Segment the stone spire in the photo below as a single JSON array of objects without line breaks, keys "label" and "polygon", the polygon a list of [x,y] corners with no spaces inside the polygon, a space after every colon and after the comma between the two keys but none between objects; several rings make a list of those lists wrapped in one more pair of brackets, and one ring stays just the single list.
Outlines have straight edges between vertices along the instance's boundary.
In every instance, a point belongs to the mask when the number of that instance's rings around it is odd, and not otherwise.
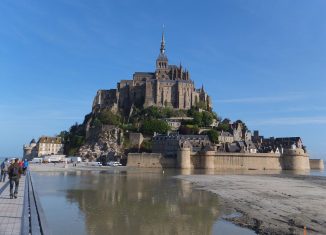
[{"label": "stone spire", "polygon": [[164,30],[164,24],[163,26],[162,35],[161,42],[160,53],[163,54],[165,53],[165,45]]},{"label": "stone spire", "polygon": [[156,61],[156,69],[161,71],[164,70],[168,70],[168,61],[167,57],[165,53],[165,45],[164,30],[164,26],[163,26],[161,42],[160,53]]},{"label": "stone spire", "polygon": [[205,92],[204,89],[204,85],[202,83],[201,92],[204,93]]}]

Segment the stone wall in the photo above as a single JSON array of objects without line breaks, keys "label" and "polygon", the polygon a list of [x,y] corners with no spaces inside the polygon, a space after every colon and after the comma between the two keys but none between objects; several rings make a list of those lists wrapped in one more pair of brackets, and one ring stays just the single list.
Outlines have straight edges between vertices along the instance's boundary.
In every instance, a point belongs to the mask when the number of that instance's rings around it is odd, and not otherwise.
[{"label": "stone wall", "polygon": [[323,170],[324,168],[324,163],[323,159],[310,159],[309,161],[310,165],[310,169]]},{"label": "stone wall", "polygon": [[[128,156],[127,166],[137,167],[154,168],[175,168],[175,167],[183,169],[191,168],[200,169],[218,169],[222,170],[227,169],[240,169],[273,170],[277,169],[278,170],[282,169],[281,167],[280,158],[278,155],[266,153],[258,154],[252,154],[222,153],[218,153],[211,151],[204,154],[191,154],[190,153],[190,151],[180,151],[177,158],[167,158],[163,157],[160,153],[129,153]],[[189,154],[191,158],[187,158],[186,154]]]},{"label": "stone wall", "polygon": [[176,166],[176,158],[167,158],[163,157],[160,153],[129,153],[128,155],[127,166],[132,167],[154,168],[175,168]]},{"label": "stone wall", "polygon": [[[211,169],[224,170],[228,169],[233,170],[239,169],[250,170],[281,170],[282,168],[281,163],[280,156],[276,154],[266,153],[259,153],[255,154],[249,153],[217,153],[213,154],[210,150],[209,154],[203,153],[205,154],[197,154],[191,157],[194,161],[196,158],[195,164],[196,164],[195,168],[209,169],[209,165]],[[214,169],[212,166],[211,162],[214,162]]]},{"label": "stone wall", "polygon": [[229,170],[304,170],[310,169],[309,159],[308,155],[290,155],[290,154],[282,156],[272,153],[223,153],[212,151],[194,153],[189,150],[191,149],[184,149],[178,152],[177,158],[168,158],[164,157],[159,153],[130,153],[128,156],[128,162],[127,166],[147,167],[154,168],[169,168],[192,169]]}]

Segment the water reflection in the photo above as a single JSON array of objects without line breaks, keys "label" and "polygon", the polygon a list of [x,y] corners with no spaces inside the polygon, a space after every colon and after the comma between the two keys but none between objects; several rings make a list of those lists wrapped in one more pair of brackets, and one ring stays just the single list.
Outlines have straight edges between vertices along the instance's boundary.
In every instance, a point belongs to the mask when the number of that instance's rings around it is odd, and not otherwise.
[{"label": "water reflection", "polygon": [[189,183],[175,180],[159,173],[130,173],[126,172],[122,174],[92,174],[82,178],[81,184],[92,185],[91,189],[68,189],[65,194],[69,201],[77,202],[80,209],[84,214],[86,227],[89,234],[184,234],[212,234],[212,227],[219,215],[218,206],[218,198],[213,196],[209,193],[197,190],[193,190]]}]

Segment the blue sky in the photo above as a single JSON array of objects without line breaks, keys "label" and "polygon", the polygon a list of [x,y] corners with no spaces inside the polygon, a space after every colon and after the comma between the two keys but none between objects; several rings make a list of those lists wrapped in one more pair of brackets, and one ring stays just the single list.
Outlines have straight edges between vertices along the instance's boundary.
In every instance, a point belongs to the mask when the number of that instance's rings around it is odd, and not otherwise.
[{"label": "blue sky", "polygon": [[153,71],[159,50],[162,24],[165,24],[167,54],[170,62],[176,64],[182,63],[191,73],[191,77],[199,88],[203,83],[214,103],[214,109],[220,116],[244,120],[251,130],[259,129],[263,136],[301,136],[313,157],[326,157],[324,141],[326,137],[326,1],[322,0],[309,1],[303,0],[262,0],[184,1],[159,1],[155,0],[139,1],[124,0],[114,1],[59,0],[55,1],[22,1],[0,0],[0,156],[22,155],[22,145],[41,135],[53,135],[70,127],[73,123],[82,121],[85,114],[90,112],[93,98],[97,90],[113,88],[120,79],[130,79],[134,71]]}]

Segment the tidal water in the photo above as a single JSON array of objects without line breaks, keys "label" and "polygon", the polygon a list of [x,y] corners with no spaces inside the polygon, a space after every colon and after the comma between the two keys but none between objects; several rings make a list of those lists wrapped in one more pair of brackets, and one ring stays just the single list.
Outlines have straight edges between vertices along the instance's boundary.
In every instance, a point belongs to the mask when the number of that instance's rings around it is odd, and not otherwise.
[{"label": "tidal water", "polygon": [[99,235],[106,234],[160,235],[181,234],[202,235],[211,234],[254,235],[253,231],[236,226],[229,222],[222,220],[222,216],[230,213],[220,204],[218,196],[209,192],[193,189],[190,183],[179,180],[171,177],[181,172],[175,171],[163,171],[115,170],[106,171],[92,171],[32,173],[33,177],[50,229],[54,235],[85,234]]}]

